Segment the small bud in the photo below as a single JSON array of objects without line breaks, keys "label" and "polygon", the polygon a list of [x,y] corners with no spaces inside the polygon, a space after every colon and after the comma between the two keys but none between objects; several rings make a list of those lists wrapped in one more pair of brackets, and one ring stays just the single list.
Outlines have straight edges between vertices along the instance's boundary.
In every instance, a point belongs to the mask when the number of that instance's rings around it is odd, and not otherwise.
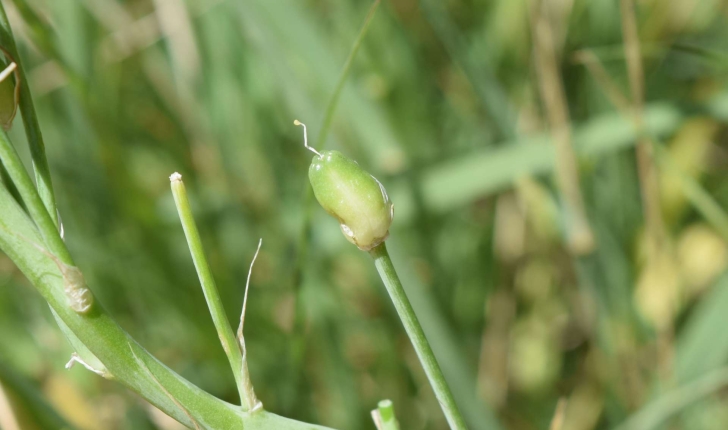
[{"label": "small bud", "polygon": [[383,242],[387,237],[393,217],[393,205],[381,183],[352,160],[337,151],[322,151],[320,156],[314,156],[309,171],[309,177],[315,196],[323,208],[339,221],[341,229],[347,239],[363,250],[368,251]]},{"label": "small bud", "polygon": [[294,119],[294,124],[304,127],[304,146],[315,154],[309,169],[309,178],[315,195],[318,201],[325,210],[339,221],[341,229],[347,239],[364,251],[368,251],[385,241],[393,218],[393,205],[381,183],[352,160],[337,151],[317,151],[308,145],[306,125]]}]

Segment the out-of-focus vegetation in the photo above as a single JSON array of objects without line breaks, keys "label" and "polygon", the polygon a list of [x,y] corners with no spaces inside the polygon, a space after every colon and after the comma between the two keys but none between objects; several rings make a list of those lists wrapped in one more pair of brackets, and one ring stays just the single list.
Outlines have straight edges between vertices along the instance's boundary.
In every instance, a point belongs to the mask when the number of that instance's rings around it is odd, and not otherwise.
[{"label": "out-of-focus vegetation", "polygon": [[[395,221],[388,244],[402,279],[471,429],[548,429],[559,399],[565,398],[562,429],[727,429],[728,339],[724,330],[728,313],[728,215],[728,140],[728,3],[720,0],[638,0],[637,22],[644,75],[644,132],[656,146],[661,224],[646,228],[635,147],[639,135],[626,58],[620,1],[608,0],[451,0],[387,0],[381,4],[351,68],[326,144],[356,159],[385,184],[395,205]],[[248,267],[259,237],[265,241],[252,276],[246,327],[248,361],[256,392],[269,411],[341,429],[373,429],[369,413],[383,397],[393,399],[402,429],[445,429],[446,423],[369,257],[342,238],[337,225],[306,197],[309,154],[291,121],[298,117],[316,139],[337,78],[372,3],[324,0],[2,0],[17,36],[39,113],[68,246],[98,298],[125,330],[174,370],[219,397],[235,403],[236,388],[204,301],[169,189],[168,174],[179,170],[184,176],[214,274],[231,320],[238,318]],[[43,301],[6,257],[0,257],[0,428],[19,420],[22,429],[59,428],[64,421],[79,429],[173,429],[179,426],[121,387],[80,368],[62,369],[72,352]],[[565,95],[588,224],[595,237],[595,250],[577,255],[564,245],[574,221],[555,182],[556,156],[539,87],[543,49],[553,49]],[[17,120],[11,137],[28,161],[22,128]],[[533,35],[539,21],[550,28],[550,44],[544,44]]]}]

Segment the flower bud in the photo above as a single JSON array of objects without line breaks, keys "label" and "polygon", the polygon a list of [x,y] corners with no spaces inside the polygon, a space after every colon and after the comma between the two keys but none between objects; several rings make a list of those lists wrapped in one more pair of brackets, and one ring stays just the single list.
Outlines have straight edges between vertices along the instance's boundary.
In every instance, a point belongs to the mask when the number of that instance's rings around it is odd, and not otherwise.
[{"label": "flower bud", "polygon": [[337,151],[322,151],[319,155],[314,157],[309,169],[309,177],[315,196],[323,208],[339,221],[341,229],[347,239],[363,250],[370,250],[385,240],[393,218],[393,205],[381,183],[352,160]]},{"label": "flower bud", "polygon": [[315,196],[323,208],[339,221],[341,229],[347,239],[364,251],[368,251],[385,241],[393,218],[393,205],[381,183],[352,160],[337,151],[318,151],[307,144],[306,125],[295,119],[294,124],[304,127],[304,146],[315,154],[309,169],[309,177]]}]

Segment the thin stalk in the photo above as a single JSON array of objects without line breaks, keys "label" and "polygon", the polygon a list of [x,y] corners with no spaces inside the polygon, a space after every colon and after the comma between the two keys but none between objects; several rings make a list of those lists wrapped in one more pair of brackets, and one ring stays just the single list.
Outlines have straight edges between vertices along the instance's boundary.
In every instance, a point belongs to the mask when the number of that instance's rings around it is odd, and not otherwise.
[{"label": "thin stalk", "polygon": [[197,273],[199,277],[205,298],[222,345],[230,363],[231,367],[241,399],[241,405],[246,411],[252,409],[251,405],[255,405],[255,398],[250,398],[248,388],[250,382],[243,373],[243,358],[235,336],[226,314],[211,271],[205,256],[200,237],[191,210],[185,187],[180,174],[176,173],[170,177],[172,191],[177,209]]},{"label": "thin stalk", "polygon": [[381,0],[376,0],[370,8],[360,31],[356,39],[353,44],[348,56],[339,76],[336,86],[332,95],[328,102],[323,121],[318,137],[314,145],[314,149],[322,148],[328,135],[333,118],[340,96],[349,74],[351,66],[360,48],[362,42],[368,30],[369,26]]},{"label": "thin stalk", "polygon": [[399,279],[384,242],[371,250],[370,254],[374,260],[378,272],[391,298],[397,312],[414,347],[416,353],[423,367],[437,399],[452,430],[463,430],[467,428],[447,383],[421,326]]},{"label": "thin stalk", "polygon": [[659,182],[655,163],[653,143],[645,134],[645,128],[643,115],[644,95],[644,73],[642,65],[641,52],[633,0],[621,0],[620,6],[625,55],[628,71],[632,102],[632,111],[638,135],[641,136],[637,143],[636,154],[639,180],[647,230],[651,243],[650,252],[654,253],[661,248],[665,237],[665,230],[661,212]]},{"label": "thin stalk", "polygon": [[[13,34],[3,6],[0,1],[0,45],[10,53],[16,63],[19,78],[20,92],[19,104],[30,150],[39,195],[54,225],[58,226],[57,209],[49,167],[45,152],[45,147],[27,79],[22,61],[18,52]],[[62,254],[56,254],[62,258]]]},{"label": "thin stalk", "polygon": [[577,160],[572,144],[569,113],[565,94],[559,71],[558,61],[552,29],[546,11],[540,1],[536,1],[532,7],[532,32],[536,70],[538,78],[539,88],[549,124],[553,143],[556,151],[556,181],[566,209],[567,221],[567,244],[571,252],[576,255],[584,255],[594,251],[595,239],[588,220],[581,191]]},{"label": "thin stalk", "polygon": [[[593,50],[586,49],[578,52],[574,55],[574,60],[578,63],[584,65],[595,80],[597,84],[608,99],[618,110],[625,112],[629,112],[630,106],[630,100],[623,94],[621,90],[611,78],[600,60],[596,55]],[[634,118],[626,117],[634,122]]]}]

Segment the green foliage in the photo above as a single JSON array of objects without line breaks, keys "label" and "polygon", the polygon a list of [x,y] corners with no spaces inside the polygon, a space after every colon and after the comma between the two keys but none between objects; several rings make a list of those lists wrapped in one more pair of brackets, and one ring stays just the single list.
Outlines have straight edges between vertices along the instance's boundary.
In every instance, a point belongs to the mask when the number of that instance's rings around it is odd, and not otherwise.
[{"label": "green foliage", "polygon": [[[70,422],[74,428],[171,429],[139,396],[78,366],[62,369],[73,351],[90,363],[96,352],[112,374],[129,365],[132,389],[149,391],[163,410],[192,425],[135,361],[124,331],[136,340],[134,350],[162,384],[180,385],[182,405],[198,394],[223,425],[237,419],[238,390],[200,288],[169,189],[168,175],[181,171],[225,315],[233,322],[239,317],[249,263],[259,237],[265,242],[252,276],[246,321],[247,360],[256,394],[268,410],[292,419],[343,429],[373,429],[370,412],[383,397],[393,399],[401,429],[446,429],[445,419],[368,256],[342,240],[333,222],[312,201],[303,204],[309,159],[291,119],[306,121],[313,140],[358,161],[386,187],[397,212],[386,245],[469,429],[546,429],[559,398],[567,398],[563,430],[626,428],[725,429],[728,422],[724,384],[727,347],[721,330],[728,307],[726,296],[728,180],[726,162],[728,24],[723,0],[637,2],[645,75],[644,131],[658,142],[657,156],[667,240],[657,257],[647,251],[634,147],[640,133],[612,101],[612,89],[629,94],[618,1],[551,2],[557,49],[588,217],[597,239],[596,253],[578,261],[566,252],[561,235],[568,223],[553,181],[554,157],[533,69],[530,2],[510,0],[443,2],[382,1],[356,54],[347,61],[373,3],[323,0],[183,0],[3,0],[19,43],[11,52],[21,63],[21,103],[35,105],[37,116],[19,116],[8,134],[26,171],[35,177],[41,200],[25,200],[28,184],[2,171],[2,223],[62,259],[66,246],[105,314],[90,320],[114,335],[96,341],[94,353],[81,351],[77,339],[65,339],[85,316],[67,312],[59,266],[23,239],[2,233],[23,255],[0,256],[0,384],[24,409],[49,411],[39,429]],[[40,207],[54,208],[56,199],[66,241],[41,235],[55,224],[55,210],[44,221],[32,214]],[[582,62],[584,51],[592,52],[613,82],[609,88]],[[1,16],[0,45],[9,44],[7,21]],[[64,327],[61,331],[46,303],[50,301]],[[8,257],[28,262],[21,273]],[[26,279],[46,285],[39,295]],[[179,383],[178,374],[201,389]]]}]

